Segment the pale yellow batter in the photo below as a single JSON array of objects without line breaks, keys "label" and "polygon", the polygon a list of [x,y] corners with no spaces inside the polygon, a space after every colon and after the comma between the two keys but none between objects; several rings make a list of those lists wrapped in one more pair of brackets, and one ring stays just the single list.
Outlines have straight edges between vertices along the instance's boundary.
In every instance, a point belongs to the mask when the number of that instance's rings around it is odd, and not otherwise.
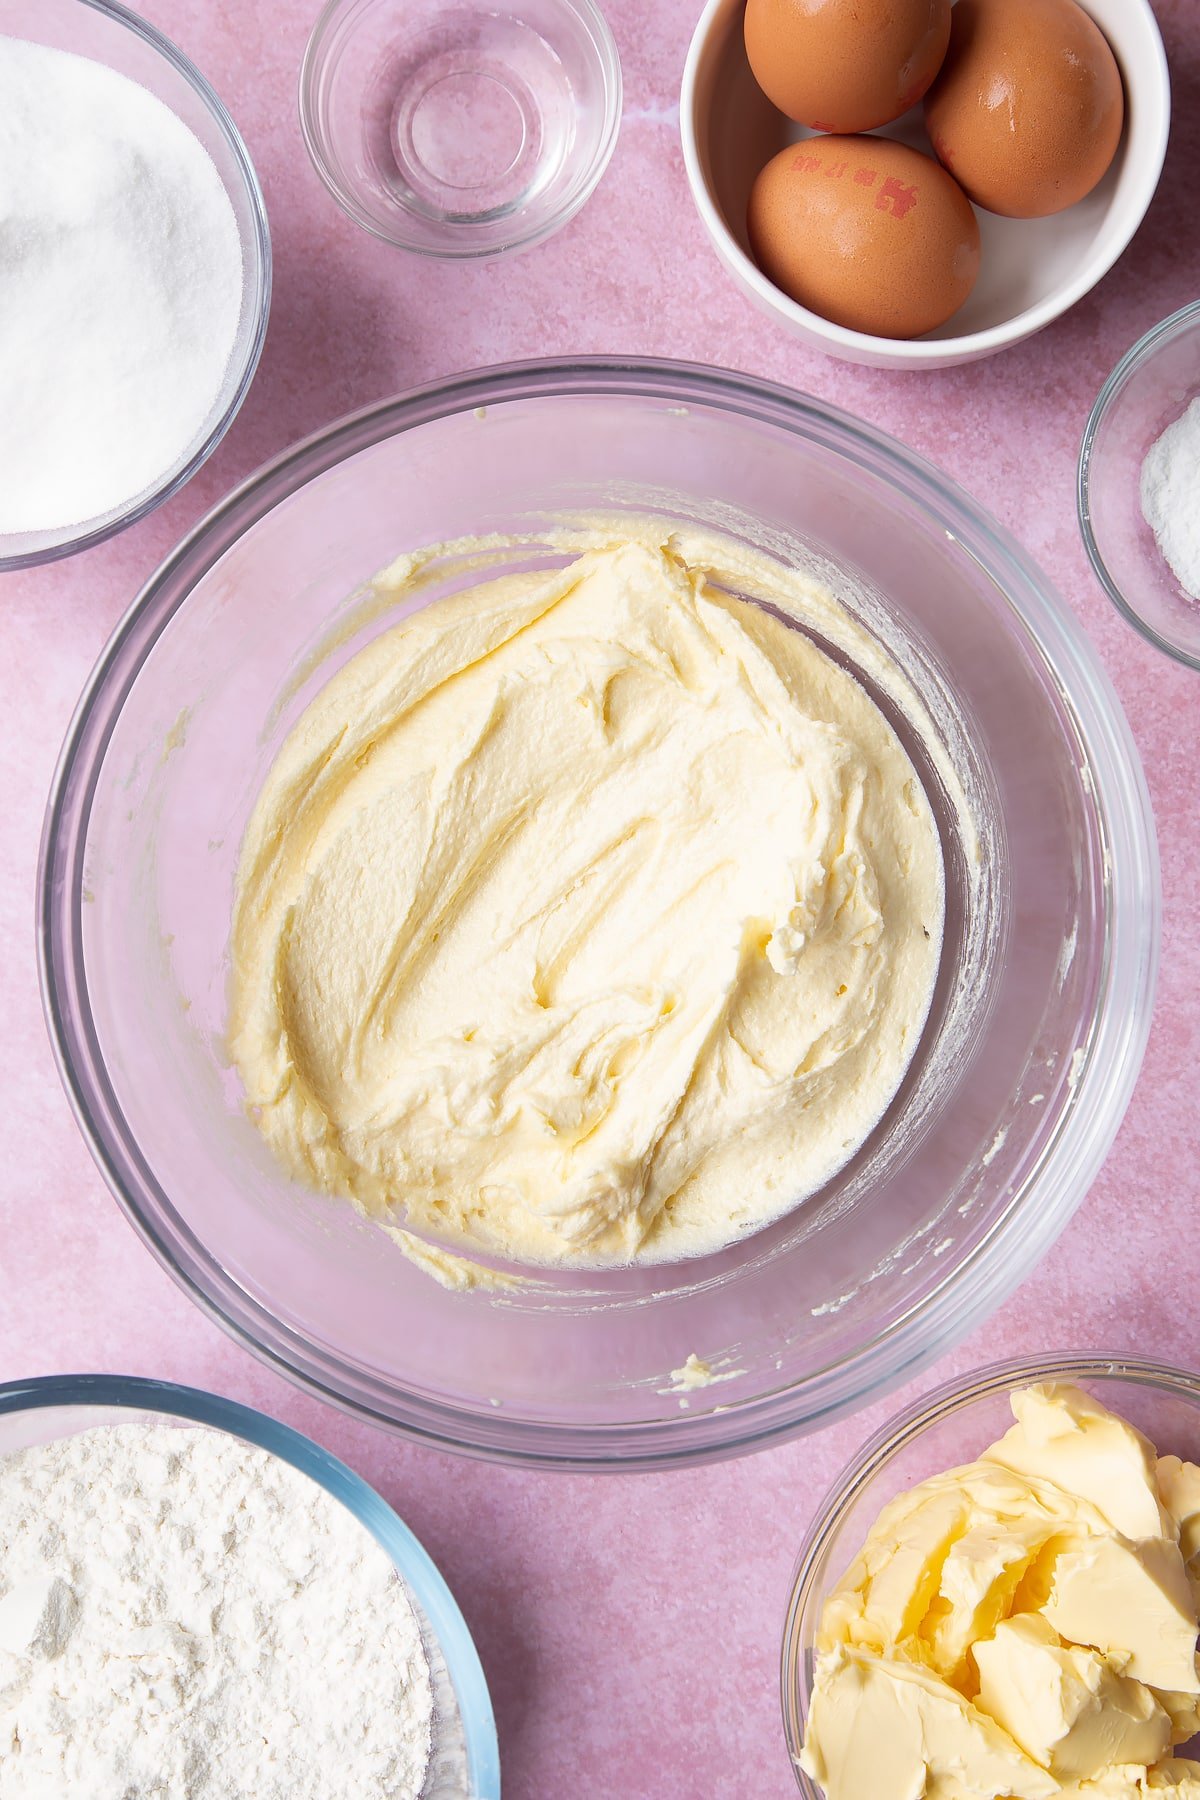
[{"label": "pale yellow batter", "polygon": [[287,740],[265,783],[243,842],[233,932],[232,1050],[260,1129],[290,1173],[379,1217],[523,1263],[579,1265],[682,1257],[723,1246],[798,1203],[841,1167],[884,1112],[913,1053],[929,1006],[942,933],[943,873],[934,818],[903,746],[866,692],[791,625],[713,588],[668,545],[645,541],[589,551],[565,569],[506,577],[432,604],[361,651],[315,698]]}]

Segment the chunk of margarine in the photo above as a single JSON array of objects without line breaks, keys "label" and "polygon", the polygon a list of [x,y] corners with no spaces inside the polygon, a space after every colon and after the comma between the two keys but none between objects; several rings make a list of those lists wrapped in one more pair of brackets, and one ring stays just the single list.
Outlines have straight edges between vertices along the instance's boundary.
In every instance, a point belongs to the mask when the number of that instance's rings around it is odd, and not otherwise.
[{"label": "chunk of margarine", "polygon": [[813,1702],[812,1720],[820,1719],[819,1733],[810,1730],[801,1766],[837,1800],[881,1800],[881,1782],[897,1797],[981,1795],[1051,1800],[1059,1784],[1024,1753],[1008,1734],[947,1684],[915,1663],[843,1647],[820,1662]]},{"label": "chunk of margarine", "polygon": [[889,1503],[823,1610],[803,1765],[833,1800],[1003,1800],[1058,1794],[1081,1800],[1138,1800],[1164,1793],[1200,1800],[1200,1766],[1170,1755],[1196,1732],[1200,1716],[1196,1596],[1186,1560],[1194,1530],[1200,1540],[1200,1469],[1157,1454],[1146,1438],[1076,1387],[1051,1383],[1013,1395],[1014,1426],[975,1463],[934,1476]]},{"label": "chunk of margarine", "polygon": [[1059,1384],[1039,1384],[1017,1392],[1011,1399],[1016,1423],[999,1441],[983,1453],[982,1461],[994,1462],[1027,1476],[1048,1480],[1067,1493],[1091,1502],[1119,1532],[1133,1538],[1156,1536],[1172,1524],[1158,1498],[1155,1449],[1143,1435],[1080,1390]]},{"label": "chunk of margarine", "polygon": [[1181,1800],[1200,1800],[1200,1762],[1186,1759],[1171,1759],[1155,1769],[1148,1771],[1142,1785],[1144,1794],[1174,1794]]},{"label": "chunk of margarine", "polygon": [[1144,1800],[1146,1770],[1139,1764],[1115,1767],[1096,1779],[1065,1783],[1059,1790],[1060,1800]]},{"label": "chunk of margarine", "polygon": [[1152,1800],[1161,1800],[1165,1796],[1175,1796],[1177,1800],[1200,1800],[1200,1762],[1169,1758],[1148,1770],[1136,1764],[1115,1768],[1096,1780],[1063,1785],[1059,1791],[1061,1800]]},{"label": "chunk of margarine", "polygon": [[1161,1502],[1175,1522],[1178,1531],[1181,1551],[1195,1579],[1200,1576],[1200,1468],[1173,1455],[1158,1457],[1156,1473],[1157,1486]]},{"label": "chunk of margarine", "polygon": [[1171,1745],[1171,1719],[1147,1686],[1120,1673],[1096,1650],[1063,1642],[1045,1617],[1029,1612],[1000,1622],[991,1637],[976,1644],[973,1653],[979,1676],[978,1706],[1004,1728],[1031,1758],[1060,1778],[1092,1778],[1120,1764],[1154,1764]]},{"label": "chunk of margarine", "polygon": [[[1155,1689],[1156,1695],[1172,1722],[1172,1743],[1179,1745],[1200,1734],[1200,1692],[1186,1693],[1164,1689]],[[1200,1676],[1200,1663],[1196,1669]]]},{"label": "chunk of margarine", "polygon": [[1146,1800],[1150,1797],[1175,1796],[1177,1800],[1200,1800],[1200,1763],[1181,1759],[1167,1759],[1148,1771],[1136,1764],[1115,1768],[1096,1780],[1064,1785],[1059,1791],[1062,1800]]},{"label": "chunk of margarine", "polygon": [[923,1651],[934,1668],[956,1684],[969,1679],[968,1660],[974,1645],[991,1637],[1013,1606],[1017,1590],[1048,1543],[1054,1541],[1049,1521],[1039,1518],[1026,1521],[989,1518],[971,1528],[951,1546],[942,1567],[937,1599],[921,1628]]},{"label": "chunk of margarine", "polygon": [[940,1669],[959,1662],[967,1646],[1008,1610],[1013,1587],[1045,1549],[1083,1520],[1099,1531],[1105,1528],[1100,1513],[1052,1487],[982,1462],[937,1476],[895,1499],[881,1514],[861,1552],[825,1606],[816,1643],[820,1651],[841,1640],[880,1649],[922,1631],[927,1647],[927,1659]]},{"label": "chunk of margarine", "polygon": [[1197,1617],[1195,1602],[1176,1541],[1149,1537],[1136,1543],[1114,1537],[1080,1539],[1077,1546],[1063,1551],[1056,1560],[1050,1596],[1042,1610],[1063,1638],[1104,1651],[1136,1679],[1187,1694],[1197,1687],[1196,1661]]}]

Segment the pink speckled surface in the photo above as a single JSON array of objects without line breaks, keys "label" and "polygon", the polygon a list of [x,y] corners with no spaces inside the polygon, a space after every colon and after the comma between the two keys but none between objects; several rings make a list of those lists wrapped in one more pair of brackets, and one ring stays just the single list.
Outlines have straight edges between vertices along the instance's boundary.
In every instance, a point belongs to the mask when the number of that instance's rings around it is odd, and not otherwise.
[{"label": "pink speckled surface", "polygon": [[1200,1288],[1200,1014],[1196,746],[1200,681],[1156,655],[1120,622],[1091,579],[1076,532],[1073,491],[1076,445],[1101,379],[1136,336],[1200,290],[1194,182],[1200,147],[1200,11],[1193,0],[1162,0],[1158,7],[1173,71],[1176,123],[1161,192],[1131,252],[1087,302],[1027,346],[956,372],[911,377],[841,366],[797,346],[735,293],[706,244],[684,182],[675,111],[678,80],[699,0],[608,0],[626,74],[626,114],[615,158],[595,197],[562,235],[518,261],[480,266],[427,265],[370,241],[339,215],[307,164],[294,111],[295,76],[316,0],[147,0],[143,10],[197,59],[241,124],[265,186],[276,251],[275,305],[263,364],[245,409],[217,454],[184,494],[112,544],[44,571],[0,578],[0,1080],[13,1146],[0,1181],[0,1379],[84,1368],[151,1374],[211,1387],[274,1412],[346,1457],[398,1507],[442,1566],[476,1636],[496,1701],[506,1793],[515,1799],[618,1793],[629,1798],[744,1795],[780,1800],[795,1792],[778,1722],[777,1653],[792,1559],[811,1508],[836,1470],[885,1412],[883,1406],[814,1438],[737,1463],[673,1476],[584,1480],[502,1472],[408,1447],[341,1418],[262,1369],[191,1308],[122,1222],[74,1128],[46,1046],[32,943],[35,865],[44,797],[76,694],[113,623],[164,553],[220,494],[289,442],[351,408],[453,369],[539,353],[648,352],[721,363],[791,382],[862,414],[932,458],[998,514],[1045,567],[1089,628],[1121,693],[1148,769],[1162,842],[1165,907],[1164,964],[1149,1055],[1130,1111],[1097,1186],[1054,1252],[1003,1312],[922,1383],[1002,1353],[1111,1346],[1200,1362],[1195,1297]]}]

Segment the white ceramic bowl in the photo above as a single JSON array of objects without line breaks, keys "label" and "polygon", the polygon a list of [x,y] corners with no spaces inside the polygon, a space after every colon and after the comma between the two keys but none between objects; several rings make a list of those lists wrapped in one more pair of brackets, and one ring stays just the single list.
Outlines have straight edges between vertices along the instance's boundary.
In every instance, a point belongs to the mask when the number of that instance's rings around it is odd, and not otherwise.
[{"label": "white ceramic bowl", "polygon": [[[858,333],[830,322],[790,299],[763,274],[750,255],[745,220],[749,193],[757,172],[785,143],[813,135],[780,115],[758,88],[745,57],[742,28],[744,0],[707,0],[689,48],[681,92],[681,131],[687,176],[702,220],[722,263],[745,293],[795,335],[843,360],[889,368],[937,368],[975,361],[1027,338],[1057,318],[1099,282],[1128,246],[1153,197],[1164,161],[1170,117],[1170,84],[1162,41],[1149,0],[1080,0],[1112,45],[1123,75],[1127,106],[1126,126],[1113,166],[1090,196],[1066,212],[1037,221],[1009,220],[979,211],[983,256],[979,281],[967,302],[946,324],[916,340],[901,341]],[[881,132],[929,152],[921,107]]]}]

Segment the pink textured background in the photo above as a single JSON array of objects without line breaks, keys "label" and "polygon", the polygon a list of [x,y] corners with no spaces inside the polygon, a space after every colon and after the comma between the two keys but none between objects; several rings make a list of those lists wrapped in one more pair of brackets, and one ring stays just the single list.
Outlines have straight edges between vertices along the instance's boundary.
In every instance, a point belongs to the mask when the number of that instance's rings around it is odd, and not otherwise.
[{"label": "pink textured background", "polygon": [[144,0],[143,10],[196,59],[236,115],[263,181],[274,234],[277,289],[265,357],[246,407],[217,454],[183,495],[113,543],[62,565],[0,580],[0,1080],[11,1147],[0,1176],[0,1379],[76,1369],[145,1373],[210,1387],[274,1412],[343,1455],[385,1493],[438,1559],[476,1636],[496,1701],[506,1793],[514,1800],[597,1794],[784,1799],[794,1791],[779,1724],[776,1665],[786,1592],[797,1543],[819,1494],[885,1409],[791,1446],[710,1470],[661,1477],[559,1478],[499,1471],[398,1444],[298,1394],[235,1347],[189,1305],[122,1222],[74,1128],[48,1050],[37,993],[33,933],[35,863],[44,799],[74,700],[112,625],[165,552],[224,491],[285,445],[349,409],[455,369],[534,354],[643,351],[723,364],[788,381],[864,415],[933,459],[991,508],[1040,561],[1089,627],[1126,705],[1149,772],[1163,850],[1166,939],[1156,1021],[1141,1082],[1106,1169],[1059,1246],[1003,1312],[923,1383],[999,1354],[1065,1348],[1124,1347],[1196,1364],[1200,1252],[1200,969],[1197,747],[1200,681],[1155,654],[1121,623],[1092,580],[1075,530],[1074,457],[1088,410],[1105,373],[1139,334],[1200,290],[1195,174],[1200,150],[1200,11],[1195,0],[1159,0],[1174,82],[1176,124],[1161,191],[1131,252],[1088,301],[1028,345],[966,370],[919,376],[851,369],[800,348],[738,297],[706,245],[684,182],[674,103],[697,0],[607,0],[624,65],[627,107],[615,158],[595,197],[558,238],[510,264],[433,266],[374,243],[343,219],[308,167],[295,114],[295,75],[317,0]]}]

